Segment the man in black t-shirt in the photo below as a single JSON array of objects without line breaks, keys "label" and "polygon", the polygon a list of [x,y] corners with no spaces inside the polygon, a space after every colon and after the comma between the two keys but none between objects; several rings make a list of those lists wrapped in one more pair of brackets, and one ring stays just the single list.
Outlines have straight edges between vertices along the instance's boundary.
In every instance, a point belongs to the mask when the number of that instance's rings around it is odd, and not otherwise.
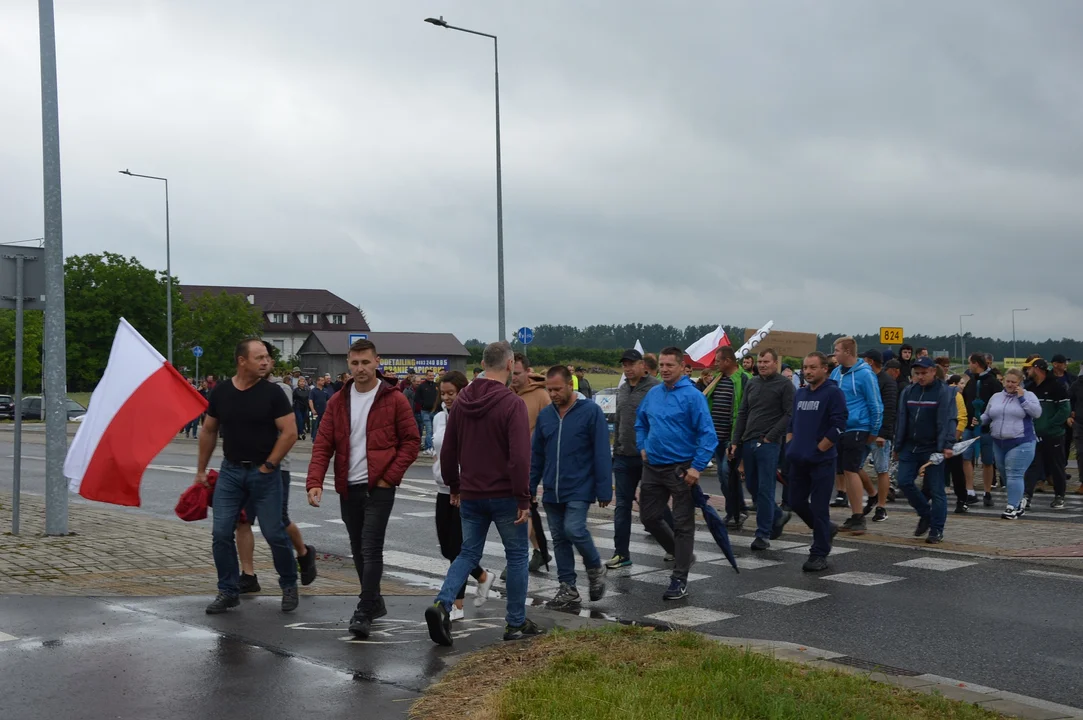
[{"label": "man in black t-shirt", "polygon": [[223,434],[223,459],[214,491],[213,506],[212,550],[218,574],[218,596],[206,609],[207,614],[221,613],[239,604],[239,570],[234,531],[241,509],[247,506],[254,509],[260,523],[261,532],[270,546],[283,595],[282,610],[289,612],[298,605],[297,583],[298,575],[293,549],[282,520],[283,499],[279,464],[297,439],[297,427],[292,408],[281,390],[265,379],[270,369],[271,359],[262,341],[252,338],[239,343],[235,352],[237,371],[233,378],[219,382],[211,393],[203,432],[200,439],[196,481],[207,486],[206,469],[215,448],[220,429]]}]

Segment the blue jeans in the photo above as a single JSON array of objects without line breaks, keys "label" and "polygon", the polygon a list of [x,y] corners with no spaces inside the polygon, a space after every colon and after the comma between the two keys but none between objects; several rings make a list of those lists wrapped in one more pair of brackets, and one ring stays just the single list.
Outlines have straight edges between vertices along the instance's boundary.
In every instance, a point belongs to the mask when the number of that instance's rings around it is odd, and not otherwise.
[{"label": "blue jeans", "polygon": [[432,449],[433,430],[433,413],[428,411],[421,411],[422,434],[422,450],[428,450]]},{"label": "blue jeans", "polygon": [[526,620],[525,606],[528,580],[528,553],[529,545],[527,524],[514,524],[518,514],[518,501],[512,497],[501,499],[462,500],[460,506],[463,535],[462,547],[458,556],[452,564],[436,600],[449,611],[460,589],[476,567],[480,565],[484,551],[486,538],[490,525],[495,524],[504,546],[507,563],[506,595],[507,599],[506,625],[519,628]]},{"label": "blue jeans", "polygon": [[1018,508],[1024,493],[1024,479],[1027,469],[1033,461],[1036,453],[1036,442],[1031,441],[1023,443],[1005,451],[994,443],[995,462],[1003,474],[1007,488],[1007,503],[1014,508]]},{"label": "blue jeans", "polygon": [[[631,529],[631,514],[636,492],[641,480],[643,468],[641,457],[635,456],[614,455],[612,463],[615,485],[614,538],[614,554],[626,558],[630,558],[629,546]],[[672,512],[667,505],[664,514],[664,521],[672,529],[674,525]]]},{"label": "blue jeans", "polygon": [[743,458],[746,481],[749,491],[756,499],[757,517],[756,537],[766,539],[770,537],[774,523],[781,515],[781,510],[775,503],[777,472],[780,453],[779,443],[764,443],[757,441],[745,441],[743,448]]},{"label": "blue jeans", "polygon": [[282,478],[279,470],[263,474],[257,465],[244,465],[223,460],[215,487],[213,499],[212,552],[218,574],[218,592],[234,597],[239,595],[239,568],[235,539],[235,528],[240,512],[246,505],[255,509],[261,532],[271,549],[280,587],[284,589],[297,586],[297,567],[292,544],[286,532],[283,517]]},{"label": "blue jeans", "polygon": [[559,582],[576,586],[575,561],[573,547],[579,551],[583,558],[585,567],[589,569],[601,568],[601,559],[588,529],[586,521],[589,508],[591,504],[583,501],[572,501],[564,503],[543,503],[546,510],[548,523],[553,540]]},{"label": "blue jeans", "polygon": [[308,420],[308,410],[296,409],[294,411],[298,434],[299,436],[305,434]]},{"label": "blue jeans", "polygon": [[975,443],[965,450],[963,454],[964,460],[973,462],[979,454],[983,465],[993,465],[996,460],[993,439],[988,433],[982,434],[981,428],[965,428],[962,438],[964,441],[972,438],[979,437],[979,441]]},{"label": "blue jeans", "polygon": [[926,463],[931,453],[914,453],[910,451],[900,452],[897,478],[899,487],[906,496],[910,504],[921,517],[929,520],[931,530],[943,533],[947,517],[946,480],[946,463],[931,465],[925,470],[924,487],[931,495],[931,502],[916,485],[919,468]]},{"label": "blue jeans", "polygon": [[318,430],[322,417],[322,415],[316,415],[311,421],[311,438],[314,442],[317,436]]}]

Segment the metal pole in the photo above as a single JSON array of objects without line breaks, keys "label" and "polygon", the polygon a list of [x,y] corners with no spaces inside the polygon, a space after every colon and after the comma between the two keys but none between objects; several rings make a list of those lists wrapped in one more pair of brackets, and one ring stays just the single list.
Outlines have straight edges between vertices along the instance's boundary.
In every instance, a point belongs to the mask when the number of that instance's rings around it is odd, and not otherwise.
[{"label": "metal pole", "polygon": [[21,462],[22,413],[24,330],[24,256],[16,255],[16,290],[15,359],[14,397],[14,450],[13,473],[12,530],[12,535],[19,535],[20,531]]},{"label": "metal pole", "polygon": [[504,258],[502,212],[502,184],[499,83],[498,45],[496,37],[494,36],[495,115],[496,123],[496,170],[497,192],[497,235],[498,271],[498,307],[499,341],[506,341],[504,273]]},{"label": "metal pole", "polygon": [[66,369],[64,273],[58,103],[54,11],[52,0],[39,0],[39,28],[42,122],[44,211],[44,253],[46,288],[46,302],[44,326],[44,343],[47,348],[43,404],[46,422],[46,506],[45,535],[63,535],[68,533],[68,486],[62,470],[67,450],[66,424]]},{"label": "metal pole", "polygon": [[173,331],[172,308],[172,279],[171,272],[170,239],[169,204],[168,185],[168,178],[165,181],[166,239],[167,279],[167,360],[173,365]]},{"label": "metal pole", "polygon": [[195,376],[197,387],[199,382],[199,356],[195,356]]},{"label": "metal pole", "polygon": [[1017,352],[1016,342],[1015,319],[1015,312],[1013,309],[1012,314],[1012,320],[1013,342],[1013,360],[1018,357]]}]

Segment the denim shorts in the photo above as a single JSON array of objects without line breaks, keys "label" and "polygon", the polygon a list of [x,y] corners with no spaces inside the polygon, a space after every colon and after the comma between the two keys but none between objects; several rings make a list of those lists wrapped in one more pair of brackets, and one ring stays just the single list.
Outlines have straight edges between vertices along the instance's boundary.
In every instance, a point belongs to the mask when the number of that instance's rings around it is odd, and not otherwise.
[{"label": "denim shorts", "polygon": [[893,446],[893,441],[889,439],[885,439],[885,443],[883,447],[879,447],[875,445],[870,446],[871,450],[871,456],[873,461],[875,472],[878,474],[889,472],[891,458]]},{"label": "denim shorts", "polygon": [[[993,438],[990,434],[982,434],[979,441],[973,444],[963,452],[963,459],[972,461],[977,457],[980,447],[980,456],[982,464],[990,466],[995,465],[995,458]],[[978,428],[969,428],[964,431],[962,440],[965,440],[977,437],[979,432]]]}]

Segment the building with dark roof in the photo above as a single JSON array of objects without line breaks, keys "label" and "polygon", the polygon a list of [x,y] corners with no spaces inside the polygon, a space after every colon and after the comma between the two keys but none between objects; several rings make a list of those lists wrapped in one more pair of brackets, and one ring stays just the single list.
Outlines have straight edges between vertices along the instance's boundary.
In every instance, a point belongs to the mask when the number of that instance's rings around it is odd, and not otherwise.
[{"label": "building with dark roof", "polygon": [[298,354],[303,370],[310,375],[329,373],[334,377],[348,371],[346,355],[352,342],[362,336],[374,343],[381,360],[381,370],[403,376],[412,368],[421,374],[430,369],[440,373],[445,370],[459,370],[465,372],[470,351],[451,333],[366,332],[335,331],[312,331],[298,350]]},{"label": "building with dark roof", "polygon": [[224,293],[244,296],[250,304],[258,306],[263,311],[264,321],[262,337],[272,343],[285,358],[298,355],[302,345],[312,332],[321,331],[367,332],[370,328],[362,310],[336,295],[324,289],[270,288],[228,286],[180,285],[180,291],[186,301],[206,293],[215,294]]}]

